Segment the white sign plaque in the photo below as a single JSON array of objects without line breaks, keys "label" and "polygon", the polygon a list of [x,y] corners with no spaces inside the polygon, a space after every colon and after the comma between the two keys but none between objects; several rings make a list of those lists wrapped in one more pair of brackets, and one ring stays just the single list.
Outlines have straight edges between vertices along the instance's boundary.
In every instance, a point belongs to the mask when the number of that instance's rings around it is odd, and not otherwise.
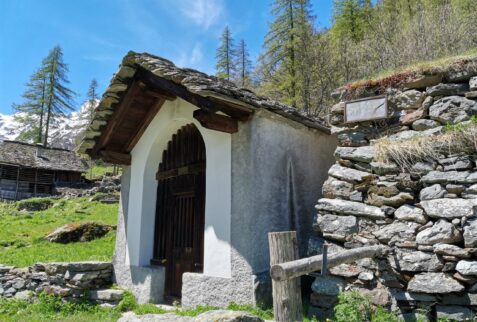
[{"label": "white sign plaque", "polygon": [[387,117],[387,100],[385,96],[378,97],[368,98],[345,102],[345,122],[348,123],[358,122],[371,120],[382,119]]}]

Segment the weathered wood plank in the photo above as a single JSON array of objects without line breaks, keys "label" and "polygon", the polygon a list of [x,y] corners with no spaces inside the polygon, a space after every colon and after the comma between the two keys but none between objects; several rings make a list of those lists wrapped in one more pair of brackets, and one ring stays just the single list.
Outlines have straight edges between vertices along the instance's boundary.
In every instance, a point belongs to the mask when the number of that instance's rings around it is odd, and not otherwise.
[{"label": "weathered wood plank", "polygon": [[[303,275],[320,270],[323,260],[322,254],[311,257],[279,263],[272,265],[270,272],[271,276],[274,281],[287,281],[285,280],[296,278]],[[344,263],[348,263],[365,258],[372,258],[378,256],[384,256],[390,249],[386,246],[369,246],[347,250],[341,252],[328,255],[328,267],[333,267]]]},{"label": "weathered wood plank", "polygon": [[[274,317],[277,322],[287,322],[302,321],[303,317],[302,310],[302,305],[300,279],[296,278],[294,279],[284,280],[282,281],[272,280]],[[272,267],[280,263],[292,261],[298,259],[298,245],[295,231],[291,231],[289,232],[273,232],[268,234],[270,254],[270,264]]]},{"label": "weathered wood plank", "polygon": [[116,164],[125,165],[130,165],[131,163],[131,155],[128,153],[121,153],[113,151],[107,150],[103,150],[99,152],[104,161]]}]

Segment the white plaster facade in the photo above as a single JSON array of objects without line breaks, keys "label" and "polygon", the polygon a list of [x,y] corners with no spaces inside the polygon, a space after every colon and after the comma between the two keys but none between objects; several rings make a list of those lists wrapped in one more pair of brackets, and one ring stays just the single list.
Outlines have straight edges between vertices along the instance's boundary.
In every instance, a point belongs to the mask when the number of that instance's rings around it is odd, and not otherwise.
[{"label": "white plaster facade", "polygon": [[140,302],[161,302],[163,294],[165,273],[163,267],[150,267],[149,263],[153,253],[157,182],[155,178],[163,151],[174,133],[184,125],[192,123],[198,128],[204,140],[206,151],[206,193],[203,273],[186,273],[183,277],[183,305],[191,307],[200,304],[224,306],[231,302],[256,304],[261,301],[257,285],[264,283],[268,275],[268,255],[267,232],[294,229],[302,233],[301,240],[305,240],[310,231],[314,212],[313,205],[320,194],[322,184],[327,176],[327,170],[333,162],[333,152],[337,142],[333,137],[265,110],[258,110],[249,121],[240,123],[238,133],[230,134],[204,128],[191,116],[196,107],[178,98],[164,104],[132,151],[131,166],[125,169],[122,180],[121,204],[114,262],[117,284],[132,289]]}]

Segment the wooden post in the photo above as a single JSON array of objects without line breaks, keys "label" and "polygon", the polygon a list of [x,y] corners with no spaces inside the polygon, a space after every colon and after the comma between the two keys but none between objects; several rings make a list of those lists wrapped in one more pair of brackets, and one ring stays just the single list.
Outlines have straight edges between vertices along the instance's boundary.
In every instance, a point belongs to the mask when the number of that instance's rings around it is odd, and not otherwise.
[{"label": "wooden post", "polygon": [[[301,290],[299,278],[287,279],[289,280],[280,281],[272,280],[274,317],[276,322],[294,322],[303,320]],[[268,234],[270,254],[270,262],[271,266],[281,263],[292,261],[298,259],[298,247],[296,233],[294,230],[289,232],[273,232]]]},{"label": "wooden post", "polygon": [[15,198],[15,200],[17,200],[18,194],[19,183],[20,167],[17,167],[16,185]]}]

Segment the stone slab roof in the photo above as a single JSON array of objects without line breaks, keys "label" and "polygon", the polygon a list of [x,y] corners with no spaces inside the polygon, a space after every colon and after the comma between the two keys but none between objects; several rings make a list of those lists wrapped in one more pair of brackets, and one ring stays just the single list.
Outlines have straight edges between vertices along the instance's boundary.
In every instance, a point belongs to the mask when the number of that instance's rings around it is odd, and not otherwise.
[{"label": "stone slab roof", "polygon": [[277,101],[262,97],[247,89],[238,87],[232,82],[188,68],[180,68],[176,66],[169,60],[146,53],[136,53],[131,51],[124,57],[119,69],[112,79],[93,115],[93,120],[86,132],[83,142],[79,148],[79,152],[84,153],[94,145],[96,139],[101,135],[101,131],[110,119],[123,94],[128,88],[131,79],[139,69],[144,69],[163,79],[173,82],[184,87],[190,92],[206,98],[210,98],[227,103],[254,109],[263,108],[310,127],[317,129],[326,133],[330,133],[329,128],[321,118],[308,116],[292,107],[288,106]]},{"label": "stone slab roof", "polygon": [[0,163],[4,164],[17,165],[24,167],[43,169],[61,171],[84,172],[88,169],[87,164],[73,151],[55,148],[47,148],[37,145],[13,141],[0,141]]}]

